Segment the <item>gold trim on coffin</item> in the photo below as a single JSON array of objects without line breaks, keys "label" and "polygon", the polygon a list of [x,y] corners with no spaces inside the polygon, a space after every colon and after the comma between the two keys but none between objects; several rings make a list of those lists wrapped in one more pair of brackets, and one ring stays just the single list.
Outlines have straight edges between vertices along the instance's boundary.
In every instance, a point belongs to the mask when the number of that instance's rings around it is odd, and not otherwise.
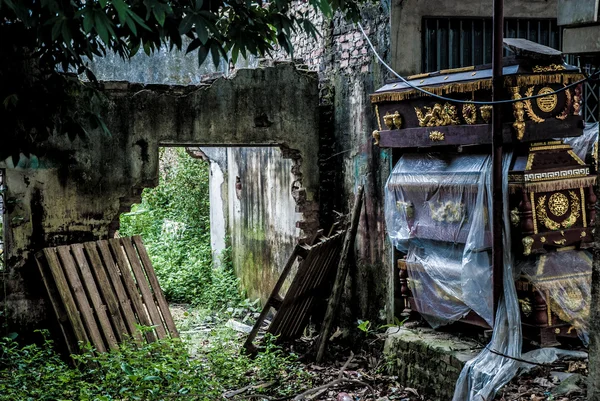
[{"label": "gold trim on coffin", "polygon": [[[546,195],[540,196],[535,207],[538,221],[544,225],[547,229],[556,231],[562,228],[567,229],[572,227],[577,221],[577,220],[581,215],[581,208],[580,199],[574,191],[569,191],[570,201],[570,214],[564,221],[560,222],[555,221],[549,217],[546,208]],[[560,205],[557,204],[553,205],[548,205],[552,214],[552,208],[559,206],[561,210],[569,206],[569,202],[565,195],[560,194],[564,197],[567,202],[566,206],[559,200]],[[557,245],[564,245],[564,243],[557,243]],[[553,194],[553,196],[559,194]],[[554,214],[558,216],[560,215]]]},{"label": "gold trim on coffin", "polygon": [[462,108],[462,114],[464,119],[466,123],[470,125],[475,124],[477,117],[477,109],[475,105],[471,103],[467,103],[469,104],[464,104]]},{"label": "gold trim on coffin", "polygon": [[[559,73],[555,74],[521,75],[516,77],[512,76],[505,77],[505,87],[517,86],[521,87],[533,85],[554,84],[558,83],[563,84],[568,84],[583,79],[583,75],[579,73]],[[492,79],[483,79],[481,80],[471,81],[433,86],[426,86],[419,88],[437,95],[442,95],[454,93],[466,93],[481,90],[492,90]],[[413,89],[400,92],[388,92],[376,93],[371,95],[371,103],[392,102],[427,96],[420,91]],[[421,74],[410,79],[419,79],[415,77],[427,77],[431,74]]]},{"label": "gold trim on coffin", "polygon": [[[525,105],[523,101],[518,101],[513,104],[513,113],[515,120],[513,124],[513,127],[517,135],[517,139],[520,140],[524,137],[526,124],[524,120],[525,114],[524,109]],[[513,100],[522,99],[519,91],[519,87],[513,87],[511,88],[513,95]]]},{"label": "gold trim on coffin", "polygon": [[[524,100],[524,107],[526,111],[529,118],[533,121],[537,123],[541,123],[545,121],[546,120],[538,116],[537,115],[533,110],[531,100]],[[533,92],[534,88],[532,85],[531,87],[527,89],[525,93],[525,97],[529,97],[533,96]]]},{"label": "gold trim on coffin", "polygon": [[428,107],[426,106],[422,108],[416,107],[414,108],[420,127],[432,127],[452,125],[460,125],[460,121],[457,115],[456,107],[447,102],[443,106],[437,102],[433,107]]}]

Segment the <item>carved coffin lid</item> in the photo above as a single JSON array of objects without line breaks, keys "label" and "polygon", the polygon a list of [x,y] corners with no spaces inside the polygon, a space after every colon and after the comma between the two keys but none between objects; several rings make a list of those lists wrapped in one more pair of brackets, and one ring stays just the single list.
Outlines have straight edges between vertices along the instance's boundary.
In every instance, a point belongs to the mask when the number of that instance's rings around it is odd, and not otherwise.
[{"label": "carved coffin lid", "polygon": [[590,174],[590,167],[576,155],[571,146],[559,140],[533,143],[526,154],[516,156],[509,172],[509,188],[513,193],[521,189],[531,192],[555,191],[592,186],[597,177]]},{"label": "carved coffin lid", "polygon": [[[483,105],[451,103],[427,95],[398,80],[387,84],[371,95],[371,101],[375,106],[378,128],[374,135],[376,143],[383,147],[417,147],[443,145],[491,144],[491,106]],[[532,100],[504,106],[505,129],[504,142],[544,140],[555,137],[576,136],[581,135],[580,118],[582,88],[578,86],[569,90]],[[583,79],[577,67],[564,64],[544,64],[538,60],[505,58],[503,68],[505,93],[503,98],[512,99],[552,92],[570,83]],[[485,101],[491,100],[492,74],[491,66],[480,66],[434,72],[410,77],[408,82],[412,85],[451,99]]]}]

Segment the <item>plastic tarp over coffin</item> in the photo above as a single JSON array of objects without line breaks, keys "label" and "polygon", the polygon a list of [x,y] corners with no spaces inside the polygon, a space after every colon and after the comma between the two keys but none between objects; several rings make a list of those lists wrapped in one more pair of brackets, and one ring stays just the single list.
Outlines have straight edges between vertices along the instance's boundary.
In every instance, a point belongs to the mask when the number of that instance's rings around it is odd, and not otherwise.
[{"label": "plastic tarp over coffin", "polygon": [[395,166],[386,186],[386,219],[388,234],[394,245],[400,250],[407,253],[407,264],[410,288],[414,298],[416,309],[435,327],[458,320],[472,310],[492,326],[492,293],[490,285],[492,278],[491,262],[488,251],[491,246],[490,216],[491,206],[491,159],[489,155],[429,154],[404,154]]}]

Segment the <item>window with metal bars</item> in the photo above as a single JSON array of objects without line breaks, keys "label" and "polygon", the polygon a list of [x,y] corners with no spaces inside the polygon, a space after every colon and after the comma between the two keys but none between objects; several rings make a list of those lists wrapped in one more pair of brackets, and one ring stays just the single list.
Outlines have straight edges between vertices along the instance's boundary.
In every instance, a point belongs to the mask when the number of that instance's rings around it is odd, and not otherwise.
[{"label": "window with metal bars", "polygon": [[[425,17],[422,24],[423,47],[422,68],[423,72],[430,72],[445,69],[492,63],[492,18],[429,18]],[[505,38],[524,38],[557,49],[561,48],[561,35],[555,19],[514,19],[506,18],[505,23]]]}]

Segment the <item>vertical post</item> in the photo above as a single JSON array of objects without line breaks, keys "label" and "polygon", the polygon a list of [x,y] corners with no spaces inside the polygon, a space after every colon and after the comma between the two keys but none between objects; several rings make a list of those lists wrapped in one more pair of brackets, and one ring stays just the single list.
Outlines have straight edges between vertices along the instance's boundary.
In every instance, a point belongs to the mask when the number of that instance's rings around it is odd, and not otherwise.
[{"label": "vertical post", "polygon": [[[503,152],[502,119],[500,104],[494,104],[492,120],[492,144],[493,148],[492,156],[492,244],[493,293],[494,307],[494,320],[498,304],[503,288],[503,246],[502,242],[503,222],[502,164]],[[503,87],[502,79],[503,73],[503,56],[504,0],[493,0],[493,21],[492,74],[493,80],[492,101],[501,100]]]}]

